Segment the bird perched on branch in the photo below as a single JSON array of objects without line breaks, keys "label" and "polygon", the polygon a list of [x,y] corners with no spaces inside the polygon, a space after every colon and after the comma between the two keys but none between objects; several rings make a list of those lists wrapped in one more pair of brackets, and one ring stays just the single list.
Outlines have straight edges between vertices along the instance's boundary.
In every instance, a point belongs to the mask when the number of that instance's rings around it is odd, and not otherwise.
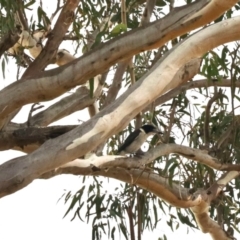
[{"label": "bird perched on branch", "polygon": [[66,50],[64,49],[59,49],[54,59],[52,60],[59,66],[61,66],[66,64],[76,59],[75,57]]},{"label": "bird perched on branch", "polygon": [[142,144],[146,141],[149,136],[157,134],[162,134],[162,132],[154,126],[152,125],[143,125],[142,127],[136,130],[129,135],[121,146],[119,147],[118,152],[120,155],[124,155],[130,153],[130,154],[137,153],[137,151],[141,148]]}]

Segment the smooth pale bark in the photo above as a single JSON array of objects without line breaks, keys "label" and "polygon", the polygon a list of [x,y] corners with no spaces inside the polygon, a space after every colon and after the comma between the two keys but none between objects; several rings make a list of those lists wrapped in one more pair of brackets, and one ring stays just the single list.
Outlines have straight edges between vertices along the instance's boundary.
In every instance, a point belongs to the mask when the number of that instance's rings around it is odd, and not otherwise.
[{"label": "smooth pale bark", "polygon": [[154,8],[156,4],[156,0],[147,0],[146,3],[145,9],[144,9],[141,20],[140,25],[141,26],[143,26],[150,22],[150,18],[152,14]]},{"label": "smooth pale bark", "polygon": [[[170,185],[168,177],[162,177],[149,169],[141,168],[144,164],[148,163],[152,160],[154,160],[155,154],[164,155],[170,152],[170,150],[181,149],[182,155],[192,155],[191,150],[198,152],[196,155],[207,158],[212,158],[201,150],[196,150],[185,147],[172,144],[166,144],[168,145],[158,147],[148,152],[140,159],[123,158],[122,160],[119,156],[111,156],[95,157],[85,160],[75,160],[64,165],[53,171],[44,174],[40,177],[46,179],[61,174],[88,175],[94,175],[114,178],[131,184],[135,184],[153,193],[157,196],[166,201],[175,207],[188,208],[190,207],[201,230],[205,233],[210,233],[210,234],[214,240],[219,240],[232,239],[227,237],[225,231],[214,221],[210,217],[208,213],[210,204],[230,181],[239,176],[239,171],[231,171],[224,174],[209,188],[207,190],[201,189],[197,190],[196,192],[190,193],[189,189],[183,189],[180,185],[173,183]],[[217,159],[212,159],[213,164]]]},{"label": "smooth pale bark", "polygon": [[[25,81],[19,81],[9,86],[0,92],[0,130],[4,125],[7,117],[10,113],[28,103],[46,101],[54,98],[62,94],[72,88],[80,84],[84,83],[89,79],[103,72],[115,63],[128,58],[142,51],[159,47],[168,41],[178,36],[202,26],[205,25],[215,19],[239,1],[235,0],[213,0],[209,2],[208,0],[201,0],[183,7],[174,9],[171,13],[164,18],[148,25],[122,35],[100,46],[95,50],[90,52],[70,63],[57,69],[44,72],[38,78],[28,79]],[[45,56],[43,52],[39,55]]]},{"label": "smooth pale bark", "polygon": [[200,204],[193,207],[191,207],[191,212],[192,211],[198,224],[198,225],[202,231],[202,232],[210,234],[213,240],[220,240],[233,239],[232,236],[227,236],[226,232],[214,221],[211,219],[208,213],[209,208],[211,200],[215,199],[216,197],[230,181],[234,179],[240,175],[239,171],[231,171],[226,173],[213,184],[210,188],[205,191],[202,191],[199,195],[198,193],[198,198],[200,195],[202,199]]},{"label": "smooth pale bark", "polygon": [[[93,165],[99,168],[117,167],[130,168],[138,168],[146,164],[153,162],[157,157],[162,156],[168,155],[172,153],[181,155],[188,159],[190,159],[207,166],[213,169],[223,171],[240,171],[240,164],[224,164],[216,158],[215,158],[208,154],[208,152],[203,150],[191,148],[189,147],[176,144],[160,144],[160,145],[149,151],[145,153],[141,159],[137,158],[131,161],[129,161],[133,158],[125,158],[117,156],[111,155],[113,156],[106,156],[98,157],[89,160],[87,159],[78,163],[78,168],[89,168]],[[120,161],[118,158],[124,159]],[[115,160],[118,159],[118,161]]]},{"label": "smooth pale bark", "polygon": [[[95,98],[100,95],[102,87],[98,87],[95,92],[93,98],[90,97],[90,92],[86,86],[81,86],[83,87],[78,88],[75,93],[62,99],[55,103],[51,106],[43,111],[36,114],[28,119],[27,123],[20,125],[14,129],[6,129],[0,132],[0,150],[5,150],[12,149],[22,151],[26,153],[30,153],[34,151],[43,144],[43,140],[41,136],[43,132],[44,134],[45,128],[39,129],[39,137],[33,137],[31,131],[26,131],[26,126],[46,126],[55,121],[69,115],[74,112],[88,107],[95,102]],[[193,59],[188,63],[181,67],[173,81],[178,81],[178,77],[182,76],[181,81],[185,82],[191,79],[199,72],[200,65],[201,63],[201,59]],[[21,132],[25,134],[22,139],[19,133]],[[47,140],[45,137],[45,141]],[[110,104],[110,102],[107,103]]]},{"label": "smooth pale bark", "polygon": [[95,97],[91,99],[90,92],[86,86],[82,86],[76,90],[77,91],[68,96],[63,98],[46,109],[45,110],[38,113],[33,116],[32,117],[30,121],[32,126],[47,126],[55,121],[56,121],[73,113],[73,112],[81,110],[87,107],[95,102]]},{"label": "smooth pale bark", "polygon": [[[127,168],[129,169],[119,167],[106,169],[104,168],[95,170],[92,165],[82,163],[87,160],[81,160],[77,159],[64,165],[59,168],[41,175],[41,178],[47,179],[60,174],[86,175],[111,177],[112,178],[132,184],[137,185],[153,193],[157,196],[163,199],[168,202],[173,206],[184,208],[194,207],[200,203],[199,198],[192,200],[188,189],[182,188],[178,184],[172,183],[170,187],[169,183],[168,178],[162,177],[158,174],[143,168]],[[118,159],[117,161],[121,163],[125,166],[124,162],[130,160],[130,166],[135,165],[140,165],[140,163],[136,163],[136,159],[123,159],[125,160]],[[110,156],[106,157],[100,157],[100,159],[95,159],[94,163],[95,162],[99,162],[103,160],[110,160]]]},{"label": "smooth pale bark", "polygon": [[36,126],[46,126],[75,112],[87,108],[85,107],[89,107],[94,104],[96,100],[99,96],[100,95],[102,90],[102,86],[98,87],[96,91],[95,92],[93,97],[91,97],[90,90],[85,86],[81,86],[75,92],[68,96],[64,98],[63,98],[49,107],[43,111],[38,113],[31,117],[31,125]]},{"label": "smooth pale bark", "polygon": [[[141,167],[145,163],[149,162],[149,152],[140,159],[123,158],[122,159],[117,156],[94,157],[86,160],[75,160],[64,165],[53,171],[44,174],[40,177],[46,179],[61,174],[88,175],[111,177],[131,184],[137,185],[153,193],[157,196],[166,201],[175,207],[188,208],[190,207],[194,215],[199,226],[204,233],[210,233],[213,239],[227,239],[226,234],[220,226],[210,218],[208,212],[211,201],[216,198],[223,189],[230,181],[239,176],[239,171],[231,171],[223,174],[212,186],[205,190],[203,189],[198,189],[197,191],[193,192],[188,189],[183,188],[179,185],[174,183],[169,184],[169,180],[167,177],[163,177],[147,168]],[[158,153],[164,149],[158,147]],[[202,150],[196,150],[200,152]],[[187,155],[188,150],[186,152]]]},{"label": "smooth pale bark", "polygon": [[[160,95],[171,88],[176,86],[176,82],[171,82],[180,67],[187,62],[194,58],[197,58],[209,50],[224,43],[240,39],[239,31],[240,17],[236,17],[216,24],[204,29],[190,37],[180,45],[173,49],[169,55],[157,64],[147,76],[140,80],[115,101],[88,121],[75,129],[53,140],[47,141],[37,150],[29,155],[12,160],[0,166],[0,190],[1,196],[3,196],[19,190],[44,173],[64,164],[85,154],[95,148],[112,135],[117,133],[127,125],[138,112],[145,108],[149,103],[153,101]],[[226,33],[223,36],[222,32]]]},{"label": "smooth pale bark", "polygon": [[[36,114],[28,119],[27,123],[21,124],[14,129],[10,129],[6,128],[0,135],[0,141],[1,145],[0,150],[4,150],[13,149],[29,153],[34,151],[43,144],[41,137],[41,131],[43,132],[46,130],[43,128],[39,129],[39,138],[31,136],[31,132],[27,131],[26,126],[46,126],[55,121],[69,115],[74,112],[85,108],[94,103],[96,98],[100,95],[102,86],[98,87],[94,93],[94,97],[92,99],[90,96],[90,92],[86,86],[82,86],[76,90],[76,92],[62,99],[55,103],[51,106],[43,111]],[[190,79],[198,73],[201,63],[201,59],[194,59],[180,68],[180,69],[173,79],[175,83],[179,83],[185,82]],[[46,129],[47,133],[50,131]],[[22,133],[22,136],[19,134]],[[110,102],[107,103],[110,104]],[[41,141],[38,140],[41,139]]]}]

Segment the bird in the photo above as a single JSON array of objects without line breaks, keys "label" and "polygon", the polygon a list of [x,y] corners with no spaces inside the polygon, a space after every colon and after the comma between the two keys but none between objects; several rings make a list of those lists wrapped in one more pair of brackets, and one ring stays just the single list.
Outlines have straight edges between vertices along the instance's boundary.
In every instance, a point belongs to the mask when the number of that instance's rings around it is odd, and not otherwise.
[{"label": "bird", "polygon": [[142,144],[146,141],[149,136],[157,134],[162,134],[162,133],[159,129],[152,125],[148,124],[146,125],[144,125],[138,129],[137,129],[130,134],[126,139],[123,144],[119,147],[118,152],[121,155],[132,154],[136,153],[137,155],[137,151],[141,148]]},{"label": "bird", "polygon": [[67,50],[63,49],[59,49],[57,53],[55,59],[54,57],[55,63],[59,66],[61,66],[66,64],[76,59],[73,55],[70,54]]}]

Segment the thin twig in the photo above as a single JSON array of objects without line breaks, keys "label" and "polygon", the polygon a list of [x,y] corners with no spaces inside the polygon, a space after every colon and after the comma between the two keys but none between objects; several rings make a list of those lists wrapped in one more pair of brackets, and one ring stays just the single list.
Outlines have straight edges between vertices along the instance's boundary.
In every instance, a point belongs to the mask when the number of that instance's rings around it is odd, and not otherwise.
[{"label": "thin twig", "polygon": [[212,105],[216,100],[222,96],[222,92],[220,88],[219,92],[216,92],[213,97],[209,100],[205,111],[205,115],[204,130],[204,143],[206,147],[208,147],[210,142],[209,125],[210,114],[210,110]]}]

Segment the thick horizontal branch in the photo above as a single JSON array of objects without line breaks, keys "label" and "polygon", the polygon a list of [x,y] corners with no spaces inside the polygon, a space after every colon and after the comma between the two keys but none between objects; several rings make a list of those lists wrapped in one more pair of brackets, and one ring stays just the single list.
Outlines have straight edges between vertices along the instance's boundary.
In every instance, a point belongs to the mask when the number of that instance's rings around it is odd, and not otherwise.
[{"label": "thick horizontal branch", "polygon": [[[6,162],[0,166],[0,191],[1,197],[22,188],[41,175],[85,154],[94,149],[114,134],[116,134],[128,124],[136,115],[164,92],[170,90],[172,86],[176,86],[176,82],[172,82],[173,77],[177,74],[179,68],[194,58],[197,58],[210,49],[222,44],[227,41],[231,41],[239,39],[239,27],[240,17],[236,17],[210,26],[200,31],[184,41],[160,61],[156,63],[155,67],[145,76],[138,81],[116,100],[88,121],[84,123],[80,126],[55,139],[50,139],[34,152],[26,156]],[[196,155],[188,154],[186,155],[191,158]],[[177,153],[181,153],[181,149],[178,149]],[[209,164],[213,164],[211,157]],[[221,171],[227,168],[220,167]],[[201,44],[201,48],[197,47]],[[222,32],[226,33],[223,36]]]},{"label": "thick horizontal branch", "polygon": [[[207,190],[198,190],[190,195],[189,189],[180,188],[179,184],[169,183],[169,178],[160,176],[159,173],[155,173],[153,169],[144,168],[144,165],[155,159],[156,155],[166,154],[171,148],[174,153],[174,148],[178,148],[180,146],[173,144],[167,144],[164,146],[159,146],[151,150],[140,158],[133,158],[117,156],[103,156],[99,157],[95,156],[88,159],[78,159],[68,163],[52,171],[43,174],[40,178],[50,178],[57,175],[62,174],[87,175],[104,176],[114,178],[128,183],[137,185],[152,192],[172,205],[178,207],[193,207],[194,214],[199,215],[206,212],[208,217],[208,207],[211,201],[214,200],[227,184],[233,179],[239,175],[239,172],[233,171],[226,173]],[[189,148],[183,147],[182,151],[188,152]]]},{"label": "thick horizontal branch", "polygon": [[[75,93],[67,97],[62,99],[45,110],[35,115],[31,119],[31,125],[46,126],[52,122],[62,118],[75,111],[83,109],[93,103],[95,101],[92,97],[91,99],[89,91],[84,85],[83,87],[79,88]],[[226,79],[220,82],[215,80],[210,81],[208,80],[200,80],[189,82],[175,89],[170,91],[159,98],[154,102],[157,104],[161,104],[166,101],[167,101],[181,92],[184,91],[195,88],[215,86],[231,87],[231,81]],[[20,145],[13,143],[9,145],[9,141],[4,138],[0,137],[3,140],[1,146],[0,150],[4,150],[12,148],[17,149],[21,149]],[[38,144],[31,147],[26,145],[22,150],[29,153],[30,152],[37,149],[43,142],[40,140]],[[235,82],[235,87],[240,87],[240,83]],[[7,130],[2,133],[2,137],[8,131]],[[11,130],[7,134],[11,134],[15,131]],[[33,144],[32,140],[27,144]],[[23,127],[19,125],[18,129],[21,128]],[[144,109],[147,110],[148,108]]]},{"label": "thick horizontal branch", "polygon": [[[100,46],[94,50],[66,65],[56,69],[45,72],[38,78],[32,79],[28,79],[28,81],[19,81],[11,85],[0,92],[0,130],[2,127],[6,116],[16,109],[28,103],[38,102],[50,100],[58,96],[77,85],[82,84],[92,77],[103,72],[115,63],[128,58],[142,51],[159,47],[174,38],[185,33],[210,22],[219,16],[225,11],[233,6],[238,0],[224,1],[214,0],[210,2],[207,0],[202,0],[174,10],[164,18],[148,25],[129,32],[118,37]],[[219,4],[215,9],[215,2]]]},{"label": "thick horizontal branch", "polygon": [[[188,159],[191,159],[197,162],[207,166],[213,169],[223,171],[240,171],[240,164],[223,164],[215,158],[210,155],[205,151],[184,146],[176,144],[161,144],[147,152],[140,158],[137,157],[133,158],[132,157],[116,156],[113,155],[97,157],[97,156],[87,159],[78,162],[78,168],[86,169],[90,169],[94,166],[103,169],[113,167],[120,167],[129,169],[132,168],[139,168],[143,166],[152,162],[159,157],[171,154],[178,154]],[[72,164],[72,162],[66,164]]]},{"label": "thick horizontal branch", "polygon": [[[54,176],[61,174],[85,175],[102,176],[113,178],[132,184],[137,185],[153,193],[157,196],[165,200],[174,206],[179,207],[187,208],[199,204],[199,199],[191,200],[191,196],[188,191],[190,189],[185,189],[174,183],[170,186],[167,178],[162,177],[158,174],[143,168],[142,169],[136,168],[123,168],[119,167],[109,168],[108,170],[102,169],[95,170],[93,164],[83,169],[82,166],[86,160],[75,160],[53,171],[44,174],[39,178],[47,179]],[[128,159],[120,160],[120,159],[116,161],[123,164],[121,165],[125,165],[124,162],[131,161],[130,165],[136,165],[136,159]]]},{"label": "thick horizontal branch", "polygon": [[57,137],[71,130],[77,126],[72,125],[70,126],[53,126],[44,128],[32,127],[27,127],[9,131],[1,131],[0,134],[0,151],[11,149],[20,150],[26,152],[31,152],[35,150],[45,142],[49,139],[52,139]]},{"label": "thick horizontal branch", "polygon": [[[142,159],[133,159],[129,158],[116,160],[115,156],[106,156],[90,160],[91,164],[87,166],[86,161],[90,161],[88,160],[78,160],[68,163],[53,171],[43,174],[40,178],[47,178],[62,174],[87,175],[102,176],[114,178],[132,184],[137,185],[147,190],[176,207],[190,207],[201,230],[205,233],[210,233],[210,234],[214,240],[220,239],[225,240],[227,236],[224,230],[210,217],[208,212],[211,201],[214,200],[227,184],[233,179],[239,176],[240,172],[236,171],[227,172],[219,179],[207,190],[200,189],[195,192],[190,194],[193,190],[186,189],[174,183],[169,184],[169,179],[162,177],[157,173],[150,169],[138,169],[146,160],[144,155]],[[94,165],[104,165],[104,158],[110,162],[113,160],[123,166],[124,168],[117,167],[108,169],[107,172],[104,168],[100,169]],[[128,167],[126,170],[126,164]],[[135,168],[132,168],[134,164]],[[87,168],[83,168],[84,165]]]},{"label": "thick horizontal branch", "polygon": [[95,102],[96,100],[96,96],[91,98],[89,89],[85,86],[82,86],[76,90],[76,92],[60,100],[49,107],[45,110],[36,114],[32,117],[30,121],[31,125],[36,126],[34,125],[41,126],[46,126],[53,122],[58,120],[73,113],[74,112],[81,110],[89,106]]}]

